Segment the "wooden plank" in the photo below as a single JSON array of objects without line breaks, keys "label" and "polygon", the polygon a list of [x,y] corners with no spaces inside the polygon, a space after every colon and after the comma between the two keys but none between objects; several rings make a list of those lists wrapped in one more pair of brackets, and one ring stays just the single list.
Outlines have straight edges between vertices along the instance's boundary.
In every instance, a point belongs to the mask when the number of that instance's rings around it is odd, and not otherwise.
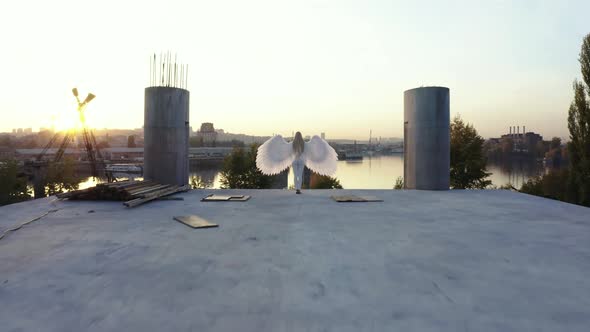
[{"label": "wooden plank", "polygon": [[161,185],[163,184],[157,183],[147,183],[143,184],[138,184],[128,188],[119,189],[130,193],[147,189],[147,188]]},{"label": "wooden plank", "polygon": [[118,200],[126,201],[125,206],[135,206],[154,199],[181,191],[185,191],[191,188],[187,186],[179,187],[171,185],[158,184],[151,181],[130,181],[122,185],[122,188],[101,184],[94,187],[58,194],[57,197],[61,199],[82,200]]},{"label": "wooden plank", "polygon": [[101,183],[97,184],[97,188],[98,186],[107,187],[115,187],[120,186],[131,183],[136,182],[138,181],[127,180],[125,181],[117,182],[113,182]]},{"label": "wooden plank", "polygon": [[178,221],[192,228],[207,228],[218,227],[218,224],[213,223],[195,215],[190,215],[188,216],[176,216],[175,215],[174,220]]},{"label": "wooden plank", "polygon": [[169,187],[173,187],[170,185],[157,185],[142,189],[136,191],[128,192],[131,196],[140,196],[148,194],[155,191],[165,189]]},{"label": "wooden plank", "polygon": [[185,191],[189,190],[191,188],[187,185],[180,187],[176,187],[163,189],[152,193],[146,194],[145,197],[141,198],[134,199],[123,203],[126,207],[134,207],[156,199],[160,197],[167,196],[178,192]]},{"label": "wooden plank", "polygon": [[248,195],[238,195],[236,196],[232,196],[230,199],[230,201],[246,201],[250,199],[252,197]]},{"label": "wooden plank", "polygon": [[118,190],[132,190],[138,188],[142,188],[140,187],[158,184],[151,181],[134,181],[136,182],[132,183],[117,187]]},{"label": "wooden plank", "polygon": [[143,197],[133,199],[129,201],[124,202],[123,204],[128,207],[134,207],[158,198],[165,196],[170,195],[177,192],[178,188],[174,187],[176,188],[167,188],[157,192],[151,193],[150,194]]},{"label": "wooden plank", "polygon": [[92,188],[88,188],[77,190],[67,192],[58,194],[56,196],[61,199],[65,198],[69,198],[80,194],[87,193],[88,193],[94,190],[94,187],[90,187]]}]

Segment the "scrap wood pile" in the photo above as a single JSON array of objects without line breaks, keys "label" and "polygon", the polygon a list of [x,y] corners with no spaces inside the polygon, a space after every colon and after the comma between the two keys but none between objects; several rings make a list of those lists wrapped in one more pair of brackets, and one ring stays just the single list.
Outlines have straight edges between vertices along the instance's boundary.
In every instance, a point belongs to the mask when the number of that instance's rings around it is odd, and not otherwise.
[{"label": "scrap wood pile", "polygon": [[58,194],[57,197],[61,199],[78,200],[105,200],[124,201],[124,205],[128,207],[132,207],[166,196],[179,192],[188,190],[189,186],[166,185],[157,183],[150,181],[121,181],[123,182],[104,183],[98,184],[94,187]]}]

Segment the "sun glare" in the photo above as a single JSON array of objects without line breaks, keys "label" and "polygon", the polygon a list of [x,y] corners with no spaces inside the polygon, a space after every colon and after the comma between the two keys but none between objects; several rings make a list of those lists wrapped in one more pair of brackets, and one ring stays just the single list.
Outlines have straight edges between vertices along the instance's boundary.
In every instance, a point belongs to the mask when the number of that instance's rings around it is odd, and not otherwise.
[{"label": "sun glare", "polygon": [[[67,130],[81,131],[83,127],[81,116],[75,103],[71,103],[67,108],[52,116],[52,121],[51,125],[55,128],[56,131],[69,131]],[[92,113],[88,113],[87,107],[83,107],[84,120],[86,127],[91,128],[91,124],[94,122],[94,117]]]},{"label": "sun glare", "polygon": [[56,131],[62,131],[73,130],[78,131],[81,127],[80,121],[79,117],[75,108],[67,111],[59,112],[54,118],[54,126]]}]

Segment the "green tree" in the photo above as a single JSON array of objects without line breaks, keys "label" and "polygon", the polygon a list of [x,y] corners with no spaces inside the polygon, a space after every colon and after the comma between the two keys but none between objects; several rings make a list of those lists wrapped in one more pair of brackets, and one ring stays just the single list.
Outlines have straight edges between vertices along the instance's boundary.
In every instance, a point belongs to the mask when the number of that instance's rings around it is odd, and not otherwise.
[{"label": "green tree", "polygon": [[24,177],[19,177],[18,166],[17,161],[10,159],[12,160],[6,160],[0,161],[0,205],[10,204],[26,200],[31,199],[31,191],[27,185],[27,179]]},{"label": "green tree", "polygon": [[573,84],[574,98],[569,108],[568,115],[568,127],[570,134],[570,141],[568,144],[568,152],[570,162],[568,184],[568,200],[582,205],[590,206],[590,102],[586,94],[590,97],[590,33],[584,37],[579,59],[581,66],[583,81],[575,80]]},{"label": "green tree", "polygon": [[316,175],[315,179],[313,180],[311,185],[311,189],[343,189],[343,188],[338,179],[333,177],[322,175]]},{"label": "green tree", "polygon": [[491,185],[491,181],[486,178],[491,174],[486,171],[486,159],[483,153],[483,147],[484,139],[480,136],[472,125],[464,123],[460,117],[456,115],[451,124],[451,142],[450,175],[451,187],[455,189],[477,188],[481,189]]},{"label": "green tree", "polygon": [[222,188],[243,189],[266,189],[271,187],[274,179],[273,176],[263,174],[256,166],[257,145],[253,145],[248,148],[235,148],[230,155],[225,158],[222,169],[220,182]]},{"label": "green tree", "polygon": [[76,163],[72,158],[64,158],[63,162],[53,162],[48,165],[45,188],[47,195],[53,195],[67,191],[77,190],[82,179],[77,176],[75,171]]}]

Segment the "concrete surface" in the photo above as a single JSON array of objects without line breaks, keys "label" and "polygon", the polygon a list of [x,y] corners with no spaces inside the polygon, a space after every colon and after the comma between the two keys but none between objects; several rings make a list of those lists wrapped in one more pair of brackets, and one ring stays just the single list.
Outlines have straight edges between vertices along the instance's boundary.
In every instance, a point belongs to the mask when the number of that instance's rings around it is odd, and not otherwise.
[{"label": "concrete surface", "polygon": [[450,102],[449,89],[445,87],[423,87],[404,91],[404,184],[406,189],[439,190],[448,190],[450,186]]},{"label": "concrete surface", "polygon": [[144,178],[163,184],[169,184],[182,186],[188,184],[189,164],[188,154],[189,150],[189,91],[184,89],[169,87],[147,87],[145,91],[144,120]]},{"label": "concrete surface", "polygon": [[[72,202],[47,199],[0,207],[0,226],[4,229],[52,209],[59,210],[6,236],[0,243],[0,331],[508,331],[588,331],[590,324],[590,209],[508,191],[384,191],[378,190],[306,191],[301,195],[279,190],[243,190],[232,192],[252,195],[250,202],[198,202],[210,191],[202,190],[179,194],[185,201],[156,201],[130,210],[117,202]],[[196,214],[220,224],[220,228],[195,230],[173,220],[174,215]],[[383,203],[337,203],[328,198],[332,193],[374,195],[384,199]]]}]

